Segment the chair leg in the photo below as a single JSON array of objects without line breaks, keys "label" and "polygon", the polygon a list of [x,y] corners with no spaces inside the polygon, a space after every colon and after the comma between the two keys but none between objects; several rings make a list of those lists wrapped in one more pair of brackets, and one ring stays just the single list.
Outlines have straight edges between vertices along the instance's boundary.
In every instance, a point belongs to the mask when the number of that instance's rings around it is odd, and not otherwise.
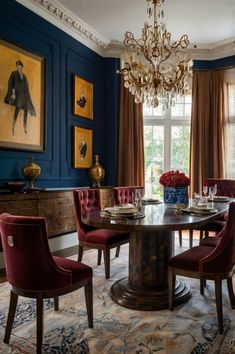
[{"label": "chair leg", "polygon": [[205,232],[205,237],[209,237],[209,231],[207,229]]},{"label": "chair leg", "polygon": [[121,246],[118,246],[116,249],[115,257],[119,257],[120,249]]},{"label": "chair leg", "polygon": [[179,244],[181,248],[182,246],[182,230],[180,230],[178,231],[179,239]]},{"label": "chair leg", "polygon": [[230,303],[233,310],[235,307],[235,297],[233,287],[232,277],[231,277],[227,279],[227,284],[228,290],[230,301]]},{"label": "chair leg", "polygon": [[191,228],[189,231],[189,247],[192,248],[193,246],[193,231]]},{"label": "chair leg", "polygon": [[202,239],[204,234],[203,235],[203,230],[200,230],[200,241]]},{"label": "chair leg", "polygon": [[42,297],[38,297],[37,300],[37,352],[35,353],[40,354],[41,354],[42,350],[43,334],[43,299]]},{"label": "chair leg", "polygon": [[80,263],[82,261],[83,253],[83,246],[79,245],[78,246],[78,259],[77,259]]},{"label": "chair leg", "polygon": [[55,297],[54,298],[54,310],[57,311],[59,310],[59,297],[57,296]]},{"label": "chair leg", "polygon": [[98,249],[98,258],[97,265],[101,265],[102,254],[102,250],[100,249]]},{"label": "chair leg", "polygon": [[172,268],[169,268],[168,274],[169,290],[169,310],[171,310],[171,312],[174,308],[174,304],[175,290],[175,283],[176,277]]},{"label": "chair leg", "polygon": [[89,282],[85,286],[85,296],[87,312],[88,320],[88,324],[89,328],[93,328],[93,294],[92,277]]},{"label": "chair leg", "polygon": [[10,299],[8,316],[7,321],[5,333],[4,339],[4,343],[8,344],[10,339],[12,327],[14,320],[14,318],[16,310],[18,298],[18,295],[17,295],[11,291],[10,294]]},{"label": "chair leg", "polygon": [[206,280],[204,279],[200,279],[200,294],[203,295],[204,295],[204,289],[206,285]]},{"label": "chair leg", "polygon": [[223,332],[223,318],[222,301],[222,280],[219,278],[218,277],[215,281],[215,292],[216,304],[218,320],[219,328],[219,333],[222,334]]},{"label": "chair leg", "polygon": [[103,252],[104,252],[104,261],[105,271],[106,279],[109,279],[110,277],[110,250],[109,248],[105,248]]}]

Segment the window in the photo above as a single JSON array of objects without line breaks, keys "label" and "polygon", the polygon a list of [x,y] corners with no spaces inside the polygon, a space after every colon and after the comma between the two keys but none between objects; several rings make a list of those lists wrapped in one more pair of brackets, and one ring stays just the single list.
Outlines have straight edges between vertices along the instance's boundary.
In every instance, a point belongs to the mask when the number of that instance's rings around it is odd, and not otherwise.
[{"label": "window", "polygon": [[161,173],[171,169],[178,169],[184,171],[187,175],[189,172],[189,158],[190,136],[191,103],[191,94],[178,99],[174,106],[163,112],[160,106],[155,109],[144,106],[144,137],[145,159],[145,166],[146,194],[149,199],[151,197],[156,198],[162,197],[162,188],[158,181]]},{"label": "window", "polygon": [[228,87],[228,120],[226,126],[226,172],[227,178],[231,179],[235,179],[235,138],[234,140],[235,134],[235,83],[233,84],[229,84]]}]

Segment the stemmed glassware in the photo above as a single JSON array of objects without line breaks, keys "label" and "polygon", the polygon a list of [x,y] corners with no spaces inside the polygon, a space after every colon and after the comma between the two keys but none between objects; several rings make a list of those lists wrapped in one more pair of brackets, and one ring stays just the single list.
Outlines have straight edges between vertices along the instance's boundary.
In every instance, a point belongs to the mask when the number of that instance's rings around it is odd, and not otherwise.
[{"label": "stemmed glassware", "polygon": [[215,186],[210,186],[209,189],[209,197],[213,205],[213,199],[214,197],[217,193],[217,185],[213,185]]},{"label": "stemmed glassware", "polygon": [[142,204],[142,198],[144,194],[144,191],[140,189],[135,189],[132,194],[132,200],[134,205],[135,205],[138,210],[141,210]]},{"label": "stemmed glassware", "polygon": [[206,198],[208,191],[208,186],[207,185],[203,185],[203,192]]},{"label": "stemmed glassware", "polygon": [[204,196],[201,196],[200,200],[198,202],[198,207],[208,207],[207,195],[208,191],[208,187],[207,185],[203,185],[203,192]]}]

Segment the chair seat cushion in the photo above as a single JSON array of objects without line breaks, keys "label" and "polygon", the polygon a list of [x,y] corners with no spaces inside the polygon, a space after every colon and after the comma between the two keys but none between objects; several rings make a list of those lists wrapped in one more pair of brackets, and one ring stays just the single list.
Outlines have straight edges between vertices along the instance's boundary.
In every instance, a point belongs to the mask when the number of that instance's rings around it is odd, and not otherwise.
[{"label": "chair seat cushion", "polygon": [[199,261],[203,258],[210,254],[214,249],[214,247],[202,246],[196,246],[171,258],[169,261],[169,266],[171,267],[183,269],[191,271],[199,271]]},{"label": "chair seat cushion", "polygon": [[129,234],[125,232],[113,230],[105,229],[96,229],[86,233],[85,238],[85,242],[96,244],[105,245],[109,244],[109,245],[114,243],[126,240],[128,241],[129,239]]},{"label": "chair seat cushion", "polygon": [[68,270],[72,272],[72,282],[73,284],[86,279],[92,276],[93,270],[92,272],[92,268],[80,262],[65,258],[56,256],[53,257],[57,265],[62,268]]},{"label": "chair seat cushion", "polygon": [[219,237],[206,237],[200,240],[200,246],[203,246],[216,247],[221,238]]}]

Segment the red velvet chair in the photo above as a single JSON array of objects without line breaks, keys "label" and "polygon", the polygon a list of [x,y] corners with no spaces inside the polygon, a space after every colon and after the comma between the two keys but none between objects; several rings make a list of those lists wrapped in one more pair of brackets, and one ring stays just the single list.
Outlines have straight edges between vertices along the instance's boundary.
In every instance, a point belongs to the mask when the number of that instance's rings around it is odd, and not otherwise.
[{"label": "red velvet chair", "polygon": [[[207,178],[205,181],[205,185],[209,186],[207,187],[213,186],[217,183],[217,195],[220,196],[225,196],[233,198],[235,197],[235,180],[223,179],[211,178]],[[217,220],[208,224],[201,228],[201,239],[203,236],[203,232],[208,237],[210,232],[216,232],[216,233],[220,232],[223,228],[226,222],[227,218],[227,212],[224,216]]]},{"label": "red velvet chair", "polygon": [[202,296],[204,292],[204,280],[215,280],[215,294],[217,311],[219,326],[219,332],[223,334],[223,322],[222,299],[222,280],[227,279],[228,290],[231,306],[234,310],[235,306],[235,299],[232,282],[232,277],[235,271],[235,202],[231,202],[229,209],[228,220],[221,234],[220,239],[217,243],[216,247],[211,247],[204,245],[194,247],[184,252],[173,257],[169,261],[169,307],[172,311],[174,307],[174,292],[176,275],[180,275],[200,279],[200,287]]},{"label": "red velvet chair", "polygon": [[115,256],[118,257],[121,245],[129,242],[129,234],[125,232],[113,230],[103,229],[95,229],[83,224],[81,219],[83,215],[88,212],[96,210],[100,210],[100,191],[97,189],[80,189],[73,192],[74,196],[74,200],[77,219],[77,229],[79,242],[78,249],[78,261],[82,261],[83,251],[84,247],[91,249],[98,249],[98,266],[101,262],[102,251],[103,251],[106,279],[110,278],[110,249],[117,247],[116,254]]},{"label": "red velvet chair", "polygon": [[[223,179],[211,178],[207,178],[206,180],[205,178],[205,183],[208,187],[213,186],[217,183],[217,195],[220,196],[226,196],[234,198],[235,196],[235,181],[233,180]],[[210,232],[212,232],[217,234],[218,233],[222,230],[226,223],[227,217],[227,212],[225,215],[221,217],[217,220],[207,224],[202,227],[197,229],[200,233],[200,241],[205,235],[205,237],[209,237]],[[192,247],[193,241],[193,230],[189,230],[189,238],[190,248]],[[216,241],[209,240],[211,241],[208,241],[212,243],[216,243]]]},{"label": "red velvet chair", "polygon": [[37,354],[41,353],[43,338],[43,299],[48,298],[54,298],[54,307],[56,311],[59,309],[59,296],[72,292],[82,287],[85,287],[85,295],[89,327],[93,327],[93,309],[92,286],[92,268],[84,264],[64,258],[52,256],[48,245],[47,230],[45,218],[37,217],[32,217],[16,216],[5,213],[0,215],[0,230],[3,248],[7,278],[11,286],[9,310],[4,339],[4,342],[8,344],[10,339],[12,327],[17,306],[18,296],[22,296],[36,299],[37,309],[36,313],[37,331]]},{"label": "red velvet chair", "polygon": [[113,188],[114,194],[115,203],[116,205],[123,204],[132,203],[133,201],[133,193],[137,190],[139,190],[141,195],[142,194],[144,193],[144,188],[140,186],[121,186]]},{"label": "red velvet chair", "polygon": [[133,201],[133,194],[135,190],[136,187],[132,186],[128,187],[124,187],[120,186],[121,187],[116,187],[113,189],[114,193],[115,204],[120,205],[118,204],[123,204],[132,203]]}]

